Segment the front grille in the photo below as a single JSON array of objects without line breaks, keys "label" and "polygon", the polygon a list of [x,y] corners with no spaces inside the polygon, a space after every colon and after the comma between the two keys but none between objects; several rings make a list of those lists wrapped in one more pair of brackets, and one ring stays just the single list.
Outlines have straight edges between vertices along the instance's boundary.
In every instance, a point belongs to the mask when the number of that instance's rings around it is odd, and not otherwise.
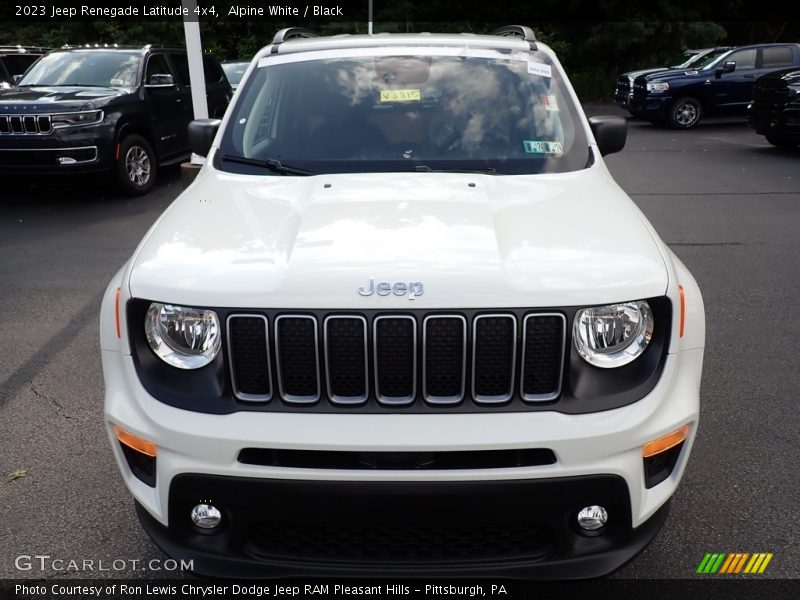
[{"label": "front grille", "polygon": [[48,134],[52,132],[52,120],[50,115],[0,115],[0,134],[13,134],[17,135],[28,134]]},{"label": "front grille", "polygon": [[513,402],[527,404],[557,400],[561,394],[566,346],[566,317],[559,313],[471,312],[467,314],[448,313],[386,314],[231,314],[227,320],[227,347],[232,393],[237,400],[267,402],[278,398],[281,404],[301,410],[303,405],[321,404],[350,410],[359,406],[392,408],[421,407],[447,408],[467,404],[475,406],[507,406]]},{"label": "front grille", "polygon": [[762,121],[766,123],[780,116],[787,106],[789,101],[789,90],[786,84],[781,80],[776,80],[766,79],[757,82],[753,89],[753,100],[750,112],[751,119],[757,121]]},{"label": "front grille", "polygon": [[524,558],[529,561],[543,560],[555,553],[554,537],[548,528],[538,524],[516,523],[492,525],[476,522],[448,525],[401,523],[388,525],[370,524],[309,524],[302,522],[287,522],[283,519],[255,524],[249,530],[243,548],[245,553],[259,560],[283,558],[300,559],[312,559],[339,562],[356,560],[362,563],[391,563],[412,561],[420,563],[443,562],[486,558],[499,559]]}]

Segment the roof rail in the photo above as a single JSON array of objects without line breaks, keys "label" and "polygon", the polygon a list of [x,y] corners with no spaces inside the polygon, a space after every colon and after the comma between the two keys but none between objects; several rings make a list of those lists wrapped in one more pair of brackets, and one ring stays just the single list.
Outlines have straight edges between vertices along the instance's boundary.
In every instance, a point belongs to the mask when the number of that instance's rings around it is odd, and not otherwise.
[{"label": "roof rail", "polygon": [[518,25],[508,25],[492,31],[490,35],[494,35],[506,37],[519,37],[528,42],[531,51],[537,50],[535,34],[530,27]]},{"label": "roof rail", "polygon": [[21,53],[43,53],[48,52],[53,48],[38,46],[10,45],[0,45],[0,51],[6,52],[11,51],[15,51]]},{"label": "roof rail", "polygon": [[271,53],[276,54],[278,51],[278,46],[283,43],[291,39],[300,38],[307,38],[318,37],[317,33],[306,28],[300,27],[290,27],[278,31],[273,38],[272,43],[272,48]]}]

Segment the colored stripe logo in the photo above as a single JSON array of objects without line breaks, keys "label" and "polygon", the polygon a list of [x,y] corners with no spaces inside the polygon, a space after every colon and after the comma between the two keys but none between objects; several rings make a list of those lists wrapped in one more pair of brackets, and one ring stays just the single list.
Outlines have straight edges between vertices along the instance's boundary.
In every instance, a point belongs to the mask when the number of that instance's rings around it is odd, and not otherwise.
[{"label": "colored stripe logo", "polygon": [[696,574],[763,574],[773,557],[774,553],[706,553],[696,570]]}]

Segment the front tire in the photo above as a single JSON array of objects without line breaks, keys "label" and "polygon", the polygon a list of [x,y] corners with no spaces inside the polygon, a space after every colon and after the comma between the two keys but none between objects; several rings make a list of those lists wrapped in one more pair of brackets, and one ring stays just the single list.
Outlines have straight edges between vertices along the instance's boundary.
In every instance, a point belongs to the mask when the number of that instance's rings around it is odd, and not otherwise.
[{"label": "front tire", "polygon": [[702,115],[702,106],[699,101],[691,97],[684,97],[676,100],[669,109],[668,120],[670,126],[676,129],[690,129],[697,125]]},{"label": "front tire", "polygon": [[156,155],[148,141],[140,135],[133,134],[126,137],[121,141],[115,167],[115,173],[117,184],[121,191],[127,195],[140,196],[149,192],[155,183],[158,167]]},{"label": "front tire", "polygon": [[785,149],[792,149],[798,147],[798,142],[789,140],[783,137],[777,135],[771,134],[764,135],[768,142],[772,145],[778,148]]}]

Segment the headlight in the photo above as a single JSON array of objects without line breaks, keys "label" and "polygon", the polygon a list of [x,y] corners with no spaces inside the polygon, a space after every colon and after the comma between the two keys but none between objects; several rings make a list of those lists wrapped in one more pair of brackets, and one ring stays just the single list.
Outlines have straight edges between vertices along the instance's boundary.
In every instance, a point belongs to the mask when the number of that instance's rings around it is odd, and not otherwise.
[{"label": "headlight", "polygon": [[53,128],[81,125],[94,124],[103,121],[103,111],[96,110],[87,111],[64,113],[52,115]]},{"label": "headlight", "polygon": [[669,83],[665,82],[654,82],[652,83],[647,83],[646,86],[647,92],[657,94],[666,93],[669,89]]},{"label": "headlight", "polygon": [[213,361],[220,351],[221,345],[219,318],[214,311],[157,303],[152,303],[148,309],[145,321],[145,330],[147,339],[154,352],[167,363],[180,369],[195,369],[203,367]]},{"label": "headlight", "polygon": [[626,303],[580,309],[575,315],[573,329],[573,338],[576,349],[581,357],[594,366],[605,368],[613,368],[628,364],[642,354],[650,342],[652,336],[654,321],[649,304],[645,300]]}]

